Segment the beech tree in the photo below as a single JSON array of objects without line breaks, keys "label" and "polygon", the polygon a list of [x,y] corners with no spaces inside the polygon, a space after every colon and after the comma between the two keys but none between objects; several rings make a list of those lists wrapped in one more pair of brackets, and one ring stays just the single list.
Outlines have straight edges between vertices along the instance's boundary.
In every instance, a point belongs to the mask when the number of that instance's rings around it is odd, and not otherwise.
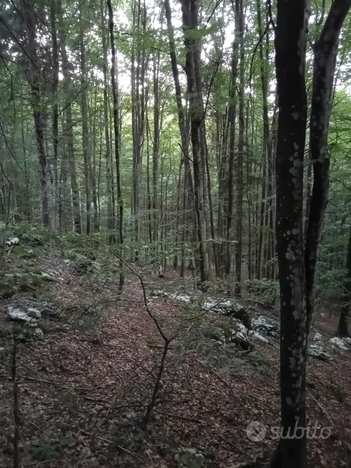
[{"label": "beech tree", "polygon": [[[0,121],[0,168],[4,183],[0,188],[0,210],[5,220],[8,208],[31,222],[51,226],[63,234],[73,229],[78,233],[98,233],[111,244],[123,244],[123,249],[134,260],[143,261],[160,258],[165,267],[179,268],[179,275],[186,276],[186,266],[203,283],[216,277],[229,293],[252,293],[260,300],[274,302],[279,289],[275,245],[275,167],[278,106],[274,64],[274,26],[276,22],[276,8],[258,0],[227,1],[212,5],[206,0],[153,3],[131,0],[121,4],[111,1],[114,36],[116,90],[111,76],[112,54],[108,4],[105,0],[74,2],[56,0],[47,5],[38,0],[17,0],[0,7],[0,95],[2,110]],[[308,137],[313,164],[304,163],[303,178],[305,257],[311,258],[306,275],[309,290],[321,289],[342,298],[347,274],[345,266],[350,212],[342,201],[347,195],[348,160],[345,156],[349,151],[345,122],[348,116],[347,69],[350,64],[350,19],[339,36],[339,58],[332,52],[327,66],[317,58],[329,48],[328,29],[340,27],[327,10],[338,12],[339,2],[315,0],[309,33],[308,54],[316,57],[314,71],[308,65],[305,80],[315,85],[307,91],[306,101],[313,107]],[[329,126],[318,118],[325,99],[332,103],[328,92],[320,102],[316,91],[323,85],[326,77],[335,77],[334,84],[328,83],[340,104],[332,109],[329,141],[325,142]],[[330,157],[342,162],[332,168],[335,176],[331,183],[331,203],[325,208],[327,195],[319,196]],[[317,254],[315,246],[322,227],[323,209],[326,214],[321,252]],[[335,213],[331,210],[332,203],[344,206]],[[329,156],[324,163],[318,155],[326,151]],[[306,297],[308,311],[313,302]]]},{"label": "beech tree", "polygon": [[[310,135],[310,160],[313,170],[313,181],[312,194],[305,245],[303,229],[303,163],[305,146],[307,115],[307,101],[305,75],[305,65],[307,30],[307,22],[310,14],[305,1],[282,1],[278,2],[276,38],[276,61],[279,111],[278,122],[276,168],[277,198],[276,228],[280,289],[281,330],[281,413],[282,437],[271,463],[272,467],[307,467],[306,435],[306,366],[308,337],[313,311],[313,295],[317,252],[328,194],[329,180],[329,158],[327,147],[337,45],[342,24],[351,5],[351,1],[337,0],[332,4],[321,34],[314,47],[314,64]],[[299,437],[289,437],[297,427],[303,428]]]}]

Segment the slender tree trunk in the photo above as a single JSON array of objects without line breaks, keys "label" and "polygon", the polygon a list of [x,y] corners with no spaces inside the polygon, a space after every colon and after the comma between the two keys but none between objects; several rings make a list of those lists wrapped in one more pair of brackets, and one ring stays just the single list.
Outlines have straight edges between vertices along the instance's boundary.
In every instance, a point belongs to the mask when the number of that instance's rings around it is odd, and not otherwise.
[{"label": "slender tree trunk", "polygon": [[343,287],[343,295],[342,293],[343,301],[342,308],[338,325],[337,335],[341,337],[349,337],[348,324],[350,317],[351,288],[351,233],[350,231],[349,236],[346,260],[346,276]]},{"label": "slender tree trunk", "polygon": [[226,237],[226,258],[225,273],[229,280],[231,269],[232,245],[232,227],[234,198],[234,176],[235,154],[235,140],[236,122],[237,86],[238,67],[239,39],[239,15],[237,9],[237,0],[235,6],[235,34],[232,51],[231,74],[231,82],[229,95],[228,123],[227,127],[229,130],[229,146],[228,151],[229,155],[228,162],[227,188]]},{"label": "slender tree trunk", "polygon": [[109,15],[109,26],[111,46],[112,63],[111,72],[111,77],[113,98],[114,133],[116,170],[117,190],[117,201],[119,209],[118,230],[118,239],[121,259],[120,262],[120,268],[119,289],[121,293],[124,284],[123,261],[122,257],[123,253],[123,247],[124,239],[123,234],[124,212],[121,183],[120,154],[119,115],[118,90],[118,85],[116,79],[117,70],[116,65],[116,50],[114,36],[114,30],[113,13],[111,0],[107,0]]},{"label": "slender tree trunk", "polygon": [[107,70],[107,46],[108,44],[105,31],[106,24],[104,19],[105,17],[105,12],[104,1],[101,0],[100,6],[102,35],[103,55],[103,98],[104,118],[105,140],[105,150],[106,172],[107,202],[107,220],[108,240],[110,244],[114,243],[114,235],[113,233],[115,222],[113,215],[112,204],[112,195],[113,191],[112,182],[111,165],[110,142],[109,119],[108,93]]},{"label": "slender tree trunk", "polygon": [[58,47],[56,24],[56,17],[55,2],[53,1],[50,5],[50,16],[52,40],[52,60],[53,78],[52,91],[54,99],[52,114],[53,149],[53,167],[54,175],[53,198],[53,228],[56,229],[57,221],[57,211],[56,207],[57,203],[58,185],[58,141],[59,117],[57,99],[57,91],[59,79],[59,70]]},{"label": "slender tree trunk", "polygon": [[74,226],[76,233],[81,233],[82,229],[81,223],[80,204],[80,197],[77,177],[75,155],[73,126],[72,105],[72,99],[71,82],[68,57],[66,47],[66,34],[65,27],[63,23],[62,7],[61,0],[56,0],[59,29],[60,44],[62,61],[62,71],[65,91],[67,100],[65,112],[66,120],[65,137],[67,141],[67,145],[69,168],[71,182],[72,200]]},{"label": "slender tree trunk", "polygon": [[235,253],[235,271],[236,275],[235,294],[240,295],[241,291],[242,263],[243,214],[243,180],[244,140],[244,132],[245,126],[244,111],[245,61],[244,38],[244,13],[243,0],[236,0],[236,13],[238,16],[238,27],[240,50],[240,62],[239,75],[240,79],[238,101],[239,99],[239,113],[238,117],[239,121],[237,162],[236,169],[236,225],[236,241],[237,241]]},{"label": "slender tree trunk", "polygon": [[90,235],[91,229],[91,182],[90,178],[91,172],[90,149],[89,141],[88,122],[87,99],[86,65],[86,57],[84,35],[84,31],[82,22],[82,18],[80,18],[80,48],[81,70],[81,101],[82,127],[82,137],[83,151],[84,167],[85,189],[86,213],[86,233]]},{"label": "slender tree trunk", "polygon": [[40,171],[42,222],[45,227],[50,225],[49,205],[47,175],[47,158],[44,141],[43,114],[43,106],[41,94],[39,60],[38,62],[36,39],[36,14],[34,10],[34,6],[30,0],[22,0],[23,10],[23,14],[27,35],[27,42],[26,47],[27,53],[26,58],[29,58],[28,69],[28,79],[31,90],[31,102],[33,114]]}]

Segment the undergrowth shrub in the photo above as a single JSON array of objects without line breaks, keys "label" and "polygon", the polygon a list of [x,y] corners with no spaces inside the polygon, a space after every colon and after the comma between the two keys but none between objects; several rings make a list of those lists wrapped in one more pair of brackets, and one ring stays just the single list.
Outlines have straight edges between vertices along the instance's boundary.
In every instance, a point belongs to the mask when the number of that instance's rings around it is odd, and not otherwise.
[{"label": "undergrowth shrub", "polygon": [[275,307],[276,300],[279,296],[279,284],[278,280],[273,280],[264,278],[259,280],[257,279],[251,280],[247,280],[246,283],[247,289],[251,296],[255,298],[263,304],[268,307]]}]

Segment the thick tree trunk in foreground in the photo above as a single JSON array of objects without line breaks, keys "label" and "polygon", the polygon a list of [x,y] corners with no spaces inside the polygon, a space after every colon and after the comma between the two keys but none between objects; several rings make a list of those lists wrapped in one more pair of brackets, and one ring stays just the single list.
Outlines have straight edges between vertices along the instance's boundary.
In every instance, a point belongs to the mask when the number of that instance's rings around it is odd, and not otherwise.
[{"label": "thick tree trunk in foreground", "polygon": [[276,231],[279,268],[281,311],[281,341],[280,345],[281,359],[281,410],[282,438],[271,466],[282,468],[307,468],[306,443],[306,433],[300,438],[286,436],[294,433],[295,427],[306,427],[305,402],[305,369],[307,338],[306,327],[306,316],[304,292],[304,267],[302,213],[303,199],[303,162],[305,143],[307,112],[307,104],[305,80],[306,28],[306,12],[304,0],[279,0],[275,43],[279,114],[278,123],[276,166],[277,194]]},{"label": "thick tree trunk in foreground", "polygon": [[[293,0],[289,1],[279,0],[278,5],[278,19],[276,35],[276,60],[279,108],[277,158],[277,245],[281,294],[281,406],[283,435],[271,464],[272,467],[286,468],[307,467],[306,442],[305,383],[307,339],[313,312],[313,293],[317,253],[328,194],[329,178],[329,159],[327,150],[328,134],[337,44],[342,24],[351,5],[351,0],[334,0],[320,37],[316,43],[314,51],[314,66],[310,137],[310,145],[314,176],[310,211],[306,237],[306,247],[303,255],[303,228],[302,224],[303,196],[303,171],[302,166],[305,141],[306,112],[305,65],[305,44],[306,40],[305,27],[306,14],[304,1]],[[302,428],[298,435],[295,431],[297,427]],[[304,285],[304,274],[307,278]]]}]

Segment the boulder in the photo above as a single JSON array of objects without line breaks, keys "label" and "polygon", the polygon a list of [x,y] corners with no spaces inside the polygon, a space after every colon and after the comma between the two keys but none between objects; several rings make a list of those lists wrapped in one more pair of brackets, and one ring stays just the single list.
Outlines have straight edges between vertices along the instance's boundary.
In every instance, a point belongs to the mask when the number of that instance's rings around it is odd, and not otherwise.
[{"label": "boulder", "polygon": [[180,448],[176,456],[177,466],[180,468],[204,468],[206,465],[206,457],[202,451],[194,448]]},{"label": "boulder", "polygon": [[17,245],[19,245],[19,239],[16,237],[11,237],[13,238],[9,238],[6,242],[6,246],[8,247],[11,247]]},{"label": "boulder", "polygon": [[252,330],[258,332],[259,334],[266,335],[274,337],[278,337],[280,334],[280,324],[278,320],[272,317],[265,315],[259,315],[251,320]]},{"label": "boulder", "polygon": [[42,273],[41,275],[43,280],[46,281],[50,282],[54,282],[55,280],[54,276],[51,275],[47,273],[43,272]]},{"label": "boulder", "polygon": [[153,297],[168,297],[168,293],[164,292],[166,291],[160,290],[153,290],[152,292],[151,290],[150,296]]},{"label": "boulder", "polygon": [[27,310],[27,315],[36,319],[40,319],[41,317],[41,313],[38,309],[33,307],[29,307]]},{"label": "boulder", "polygon": [[328,353],[324,350],[322,346],[313,344],[309,346],[308,351],[308,355],[311,357],[325,361],[330,360],[332,359],[329,353]]},{"label": "boulder", "polygon": [[189,303],[191,300],[192,299],[190,295],[179,293],[174,293],[169,296],[169,297],[174,300],[186,303]]},{"label": "boulder", "polygon": [[250,338],[251,338],[255,339],[264,343],[269,343],[268,339],[261,335],[256,331],[252,330],[250,330],[249,334]]},{"label": "boulder", "polygon": [[220,314],[233,317],[239,320],[244,324],[246,328],[251,329],[251,321],[248,313],[244,307],[239,303],[233,299],[228,299],[224,301],[220,301],[209,298],[202,304],[202,309],[206,311]]},{"label": "boulder", "polygon": [[12,320],[17,321],[21,323],[29,323],[32,319],[25,311],[19,308],[15,308],[9,305],[8,310],[8,318]]},{"label": "boulder", "polygon": [[50,303],[46,302],[36,302],[34,301],[30,303],[30,308],[33,308],[39,311],[42,317],[43,316],[52,317],[56,317],[60,315],[60,311],[56,309],[54,305]]},{"label": "boulder", "polygon": [[332,343],[332,345],[337,347],[340,349],[347,351],[351,349],[350,346],[350,344],[347,339],[344,338],[334,337],[330,339],[330,343]]}]

